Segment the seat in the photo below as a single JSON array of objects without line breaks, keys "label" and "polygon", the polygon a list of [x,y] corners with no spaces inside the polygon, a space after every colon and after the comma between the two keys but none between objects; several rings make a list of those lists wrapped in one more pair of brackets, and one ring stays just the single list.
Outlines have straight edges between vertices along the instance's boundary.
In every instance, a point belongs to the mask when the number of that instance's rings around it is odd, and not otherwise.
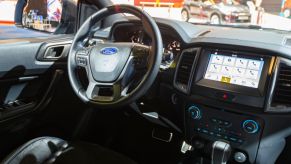
[{"label": "seat", "polygon": [[82,142],[68,142],[63,140],[59,138],[51,137],[41,137],[32,140],[28,142],[21,146],[13,152],[5,159],[1,162],[4,164],[37,164],[42,163],[65,164],[83,163],[90,164],[136,164],[134,161],[116,152],[109,150],[98,145]]}]

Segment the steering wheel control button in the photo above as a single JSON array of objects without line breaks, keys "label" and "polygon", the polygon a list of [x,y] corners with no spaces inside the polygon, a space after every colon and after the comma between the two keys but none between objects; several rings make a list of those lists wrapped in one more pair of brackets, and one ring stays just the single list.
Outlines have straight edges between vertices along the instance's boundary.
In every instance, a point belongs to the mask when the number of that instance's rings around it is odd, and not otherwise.
[{"label": "steering wheel control button", "polygon": [[243,123],[242,127],[245,132],[251,134],[257,133],[259,130],[259,125],[256,121],[252,120],[245,120]]},{"label": "steering wheel control button", "polygon": [[201,132],[205,134],[208,134],[210,132],[206,129],[202,129]]},{"label": "steering wheel control button", "polygon": [[245,140],[239,139],[238,138],[237,143],[242,144],[244,141]]},{"label": "steering wheel control button", "polygon": [[229,140],[233,142],[237,142],[237,138],[233,137],[229,137]]},{"label": "steering wheel control button", "polygon": [[211,121],[216,124],[218,121],[216,118],[212,118]]},{"label": "steering wheel control button", "polygon": [[88,51],[86,50],[79,50],[77,53],[77,55],[83,56],[87,56],[88,55]]},{"label": "steering wheel control button", "polygon": [[202,117],[201,111],[198,107],[194,106],[190,106],[188,109],[188,111],[192,119],[196,120],[200,120]]},{"label": "steering wheel control button", "polygon": [[143,69],[146,68],[146,62],[145,57],[141,56],[137,56],[133,58],[133,63],[135,67],[135,68],[139,69]]},{"label": "steering wheel control button", "polygon": [[77,64],[80,66],[86,66],[87,64],[87,58],[85,57],[77,57]]},{"label": "steering wheel control button", "polygon": [[231,126],[231,122],[223,120],[216,118],[211,118],[211,120],[210,121],[214,124],[220,126],[228,127]]},{"label": "steering wheel control button", "polygon": [[226,121],[224,121],[223,124],[225,126],[230,126],[232,124],[230,122]]},{"label": "steering wheel control button", "polygon": [[234,160],[239,163],[243,163],[246,162],[247,158],[246,154],[245,154],[241,152],[236,152],[234,155]]}]

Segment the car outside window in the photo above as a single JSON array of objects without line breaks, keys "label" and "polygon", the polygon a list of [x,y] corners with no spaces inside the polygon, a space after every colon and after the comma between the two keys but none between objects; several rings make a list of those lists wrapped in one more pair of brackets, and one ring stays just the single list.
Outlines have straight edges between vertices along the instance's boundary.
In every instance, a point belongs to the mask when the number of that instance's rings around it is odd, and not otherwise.
[{"label": "car outside window", "polygon": [[223,25],[239,27],[244,28],[253,28],[272,29],[290,31],[291,29],[291,0],[111,0],[115,4],[130,4],[138,7],[146,11],[154,17],[160,17],[170,19],[185,21],[192,23],[199,23],[219,25]]},{"label": "car outside window", "polygon": [[0,26],[5,26],[12,25],[16,24],[17,26],[29,29],[33,29],[38,31],[57,34],[69,34],[75,32],[77,13],[77,0],[0,0]]}]

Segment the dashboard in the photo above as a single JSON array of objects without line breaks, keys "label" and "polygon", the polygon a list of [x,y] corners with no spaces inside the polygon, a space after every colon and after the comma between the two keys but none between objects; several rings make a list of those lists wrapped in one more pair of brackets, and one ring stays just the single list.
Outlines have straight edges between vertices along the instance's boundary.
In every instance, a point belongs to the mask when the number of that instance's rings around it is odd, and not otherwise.
[{"label": "dashboard", "polygon": [[[291,47],[288,43],[290,34],[286,32],[270,31],[201,25],[194,25],[184,22],[161,19],[156,19],[162,35],[164,49],[163,60],[159,74],[161,87],[166,86],[162,91],[167,90],[168,103],[173,105],[184,117],[185,143],[193,146],[195,150],[206,156],[206,148],[215,141],[220,140],[229,143],[233,150],[231,162],[238,163],[238,154],[246,156],[245,163],[275,163],[286,144],[285,138],[291,135],[290,125],[291,121]],[[115,23],[111,30],[110,37],[114,42],[132,42],[150,45],[152,41],[138,21],[129,19],[129,21]],[[205,149],[196,147],[198,142],[205,144]]]},{"label": "dashboard", "polygon": [[[275,163],[286,146],[291,135],[291,37],[290,32],[268,30],[246,29],[227,27],[220,27],[208,25],[196,25],[184,22],[162,19],[155,19],[161,32],[164,47],[162,64],[154,87],[157,91],[149,94],[157,94],[158,99],[162,99],[161,107],[164,112],[173,113],[174,117],[170,120],[183,129],[183,141],[193,147],[193,151],[203,157],[209,158],[209,149],[214,141],[221,141],[229,143],[232,149],[230,163],[239,163],[237,157],[245,157],[244,163]],[[47,47],[59,47],[65,50],[70,45],[74,35],[54,37],[37,33],[38,38],[30,38],[6,40],[0,41],[3,60],[2,59],[0,77],[9,79],[9,87],[11,77],[11,85],[25,83],[31,80],[33,85],[35,77],[42,77],[44,73],[48,73],[50,78],[53,72],[52,86],[59,81],[64,72],[55,69],[65,70],[66,56],[60,54],[60,58],[43,58]],[[116,22],[109,31],[109,40],[115,42],[132,42],[147,45],[151,45],[151,39],[139,21],[130,17]],[[8,114],[1,112],[1,119],[5,119],[11,116],[10,112],[22,115],[29,107],[29,111],[34,110],[36,103],[27,104],[18,111],[9,110]],[[45,95],[40,99],[40,106],[48,103],[42,100],[52,100]],[[30,95],[40,95],[33,92],[19,95],[28,97],[30,101]],[[151,99],[155,105],[161,102]],[[22,86],[11,89],[22,90]],[[11,53],[12,48],[16,49],[15,53]],[[48,93],[54,87],[48,87]],[[103,41],[96,39],[95,43]],[[6,95],[6,88],[2,92]],[[182,120],[180,125],[177,120]],[[151,103],[147,101],[143,105]],[[4,84],[8,82],[4,79]]]}]

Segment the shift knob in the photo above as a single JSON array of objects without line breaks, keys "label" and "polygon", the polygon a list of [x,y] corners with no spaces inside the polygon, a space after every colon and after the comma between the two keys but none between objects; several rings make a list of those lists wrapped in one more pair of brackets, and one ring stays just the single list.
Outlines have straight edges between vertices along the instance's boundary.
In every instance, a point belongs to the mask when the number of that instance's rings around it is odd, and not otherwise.
[{"label": "shift knob", "polygon": [[229,144],[225,142],[221,141],[215,141],[212,146],[212,162],[210,163],[215,164],[226,164],[229,159],[231,155],[231,148]]}]

